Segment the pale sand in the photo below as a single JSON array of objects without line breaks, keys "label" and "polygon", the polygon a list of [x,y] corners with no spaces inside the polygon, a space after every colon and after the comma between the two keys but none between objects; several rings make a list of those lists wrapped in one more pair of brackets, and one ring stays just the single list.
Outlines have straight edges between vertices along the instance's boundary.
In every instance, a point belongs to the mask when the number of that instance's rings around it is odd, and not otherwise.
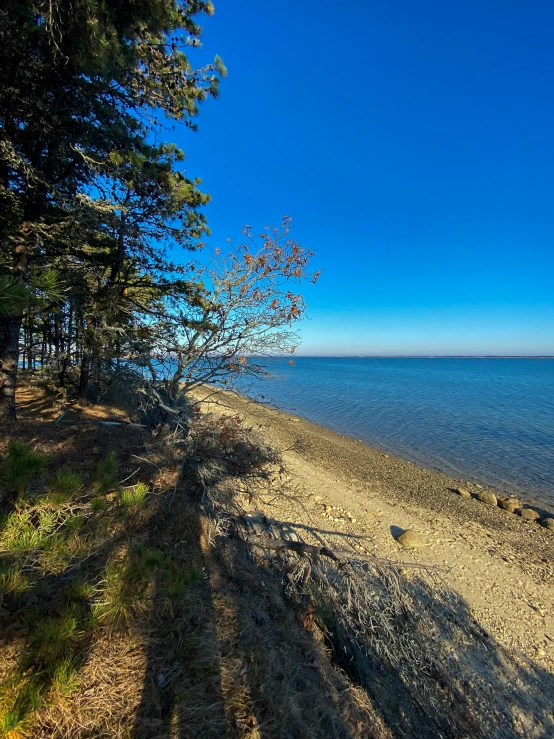
[{"label": "pale sand", "polygon": [[[307,503],[282,502],[265,514],[291,521],[305,528],[307,540],[321,538],[337,548],[355,545],[358,550],[400,562],[440,565],[448,568],[442,576],[448,586],[464,598],[473,617],[500,644],[513,654],[527,657],[548,672],[554,672],[554,533],[535,523],[527,523],[518,516],[472,499],[463,499],[450,489],[459,487],[462,483],[436,471],[428,470],[307,421],[253,402],[234,393],[220,391],[204,409],[217,413],[237,413],[270,444],[282,450],[285,464],[297,486],[307,497]],[[408,527],[422,534],[427,546],[421,549],[407,549],[399,545],[392,535]],[[344,509],[325,512],[324,503]],[[345,534],[360,538],[346,539]],[[201,390],[199,398],[209,391]],[[350,522],[347,512],[356,520]],[[465,485],[475,492],[475,486]]]}]

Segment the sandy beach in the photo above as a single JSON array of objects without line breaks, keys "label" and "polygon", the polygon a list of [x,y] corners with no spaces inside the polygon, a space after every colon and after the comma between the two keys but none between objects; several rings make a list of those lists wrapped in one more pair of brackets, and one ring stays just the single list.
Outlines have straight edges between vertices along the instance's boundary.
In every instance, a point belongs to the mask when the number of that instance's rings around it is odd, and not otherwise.
[{"label": "sandy beach", "polygon": [[[325,542],[337,547],[355,546],[358,551],[400,562],[444,567],[441,577],[447,585],[464,599],[477,622],[503,647],[516,656],[522,655],[551,672],[554,668],[554,533],[519,516],[471,498],[463,499],[454,490],[462,485],[476,493],[479,487],[421,467],[305,420],[251,401],[234,393],[224,392],[211,397],[203,408],[212,412],[239,414],[247,424],[257,429],[266,441],[282,450],[286,468],[306,498],[300,506],[289,501],[278,503],[265,515],[285,517],[305,527],[308,541],[316,530],[325,532]],[[400,547],[395,537],[406,528],[421,533],[425,546],[414,549]]]}]

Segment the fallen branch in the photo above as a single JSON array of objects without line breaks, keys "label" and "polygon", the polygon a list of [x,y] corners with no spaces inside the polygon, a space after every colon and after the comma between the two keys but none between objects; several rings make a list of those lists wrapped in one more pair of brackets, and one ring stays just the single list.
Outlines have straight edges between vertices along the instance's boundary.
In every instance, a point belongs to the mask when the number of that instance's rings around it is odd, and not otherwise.
[{"label": "fallen branch", "polygon": [[264,538],[252,535],[244,539],[245,542],[266,549],[274,550],[285,549],[289,549],[299,554],[309,554],[317,556],[325,556],[340,564],[341,560],[330,550],[326,547],[320,547],[307,544],[301,541],[297,541],[269,538]]},{"label": "fallen branch", "polygon": [[146,428],[146,424],[140,424],[132,422],[101,421],[101,425],[112,426],[125,426],[133,428]]}]

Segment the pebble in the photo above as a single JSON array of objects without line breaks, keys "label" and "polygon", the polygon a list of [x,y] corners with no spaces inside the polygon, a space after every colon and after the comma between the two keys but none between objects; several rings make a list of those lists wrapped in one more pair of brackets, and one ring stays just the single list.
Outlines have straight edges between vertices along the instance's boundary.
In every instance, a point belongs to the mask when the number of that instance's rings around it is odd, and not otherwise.
[{"label": "pebble", "polygon": [[553,530],[554,530],[554,518],[547,518],[549,517],[542,519],[540,522],[542,526],[548,529]]}]

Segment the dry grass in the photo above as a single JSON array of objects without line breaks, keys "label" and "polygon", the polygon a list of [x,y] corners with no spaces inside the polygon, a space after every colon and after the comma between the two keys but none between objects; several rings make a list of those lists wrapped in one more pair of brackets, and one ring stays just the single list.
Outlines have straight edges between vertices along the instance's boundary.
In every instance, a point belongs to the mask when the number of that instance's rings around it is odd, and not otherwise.
[{"label": "dry grass", "polygon": [[[140,430],[100,426],[97,420],[114,416],[114,409],[71,408],[60,422],[60,410],[33,388],[23,390],[23,416],[14,435],[28,452],[42,457],[19,491],[5,496],[0,533],[0,737],[222,737],[349,737],[385,734],[369,702],[327,658],[325,642],[304,628],[283,592],[279,576],[259,567],[242,544],[206,513],[214,505],[228,511],[229,496],[216,482],[239,482],[243,502],[262,483],[267,491],[280,459],[234,420],[222,425],[203,417],[185,442],[174,445],[144,435]],[[0,445],[0,459],[10,457],[6,439]],[[188,462],[181,468],[174,463],[185,456]],[[197,466],[201,454],[206,464]]]}]

